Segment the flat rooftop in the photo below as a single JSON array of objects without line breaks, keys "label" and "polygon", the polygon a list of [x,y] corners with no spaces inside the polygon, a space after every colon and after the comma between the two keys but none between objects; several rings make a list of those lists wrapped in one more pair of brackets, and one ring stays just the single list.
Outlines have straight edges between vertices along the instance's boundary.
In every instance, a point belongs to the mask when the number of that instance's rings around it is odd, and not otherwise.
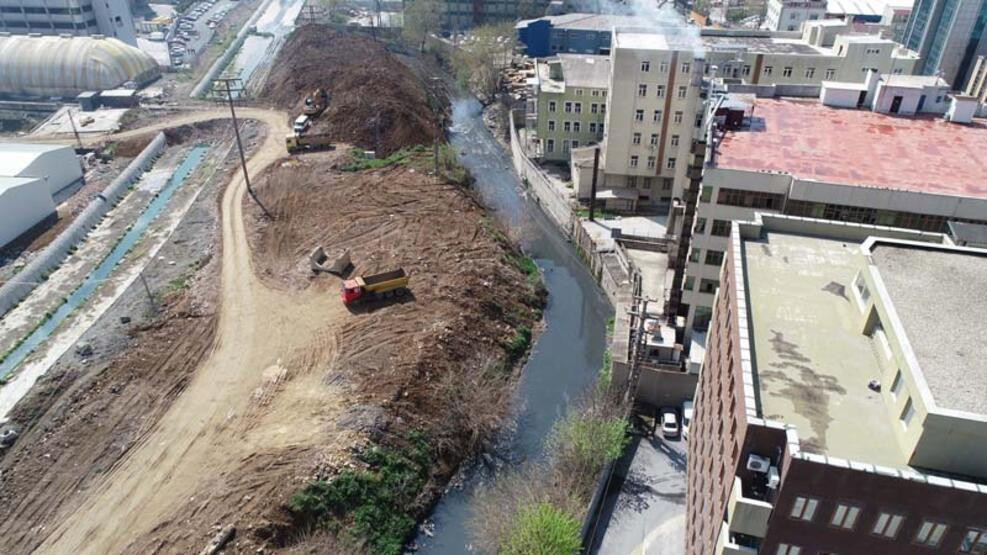
[{"label": "flat rooftop", "polygon": [[987,415],[987,343],[981,321],[982,315],[987,314],[987,293],[983,290],[987,282],[987,254],[916,248],[878,243],[872,252],[872,256],[907,336],[937,407]]},{"label": "flat rooftop", "polygon": [[702,35],[702,41],[712,54],[716,54],[717,50],[729,52],[744,51],[754,53],[779,54],[824,55],[833,55],[829,49],[821,50],[799,39],[789,39],[766,37],[724,36],[714,36]]},{"label": "flat rooftop", "polygon": [[757,99],[751,128],[727,132],[718,148],[717,168],[752,171],[791,173],[795,178],[840,184],[891,188],[919,192],[987,198],[987,180],[983,177],[987,164],[987,126],[984,119],[968,124],[947,123],[940,117],[901,117],[861,110],[826,107],[816,100],[776,99]]},{"label": "flat rooftop", "polygon": [[[579,87],[604,89],[609,86],[610,66],[609,56],[578,54],[558,54],[557,58],[562,67],[563,79],[566,87]],[[549,71],[548,64],[539,64],[539,71],[544,74],[544,79],[549,79]]]},{"label": "flat rooftop", "polygon": [[693,52],[700,58],[705,49],[697,28],[683,25],[679,26],[653,27],[638,29],[615,29],[612,48],[619,48],[643,50],[680,50]]},{"label": "flat rooftop", "polygon": [[859,331],[860,315],[852,295],[852,282],[860,266],[859,243],[767,231],[758,239],[745,239],[742,243],[742,253],[747,276],[754,380],[762,417],[796,426],[803,451],[892,467],[904,468],[907,462],[895,439],[881,394],[868,389],[868,380],[880,378],[880,367],[869,338]]}]

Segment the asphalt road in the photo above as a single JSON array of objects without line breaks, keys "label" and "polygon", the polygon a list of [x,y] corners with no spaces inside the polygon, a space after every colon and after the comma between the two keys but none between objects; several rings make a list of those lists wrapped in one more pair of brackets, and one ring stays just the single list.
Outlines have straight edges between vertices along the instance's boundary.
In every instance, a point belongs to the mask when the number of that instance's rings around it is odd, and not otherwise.
[{"label": "asphalt road", "polygon": [[625,457],[618,463],[613,484],[605,502],[603,515],[596,535],[598,539],[591,552],[603,555],[678,555],[684,552],[686,499],[686,444],[681,439],[666,440],[658,436],[635,436]]}]

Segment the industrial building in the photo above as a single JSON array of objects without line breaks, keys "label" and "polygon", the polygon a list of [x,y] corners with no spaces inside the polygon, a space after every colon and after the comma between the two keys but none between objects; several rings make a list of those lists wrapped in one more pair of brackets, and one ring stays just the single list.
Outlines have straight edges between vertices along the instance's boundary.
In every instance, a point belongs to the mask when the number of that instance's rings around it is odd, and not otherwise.
[{"label": "industrial building", "polygon": [[0,31],[23,35],[34,33],[45,35],[70,34],[80,36],[100,35],[116,38],[129,45],[136,46],[136,35],[134,23],[128,0],[45,0],[41,2],[34,0],[5,0],[0,7]]},{"label": "industrial building", "polygon": [[987,0],[916,0],[912,13],[905,30],[903,44],[918,53],[922,60],[918,73],[929,75],[940,75],[957,90],[961,90],[967,82],[977,57],[987,53]]},{"label": "industrial building", "polygon": [[768,0],[763,27],[768,30],[781,31],[801,31],[802,26],[805,22],[825,19],[828,4],[826,0]]},{"label": "industrial building", "polygon": [[83,180],[82,169],[73,149],[67,146],[17,143],[0,143],[0,247],[7,244],[49,217],[55,212],[55,206],[76,190]]},{"label": "industrial building", "polygon": [[160,69],[151,56],[116,39],[99,37],[51,36],[16,36],[2,35],[0,39],[0,96],[23,98],[75,97],[82,92],[115,89],[127,84],[141,86],[161,76]]},{"label": "industrial building", "polygon": [[533,0],[522,2],[515,0],[441,0],[443,29],[454,32],[466,30],[475,26],[534,17],[545,14],[550,0]]},{"label": "industrial building", "polygon": [[689,436],[686,550],[687,555],[863,553],[984,553],[987,547],[987,365],[980,316],[987,308],[987,296],[976,294],[987,285],[987,251],[953,246],[943,234],[759,213],[752,221],[729,224],[722,272]]},{"label": "industrial building", "polygon": [[544,57],[562,53],[605,55],[610,53],[612,31],[616,28],[645,28],[653,26],[653,22],[643,17],[624,15],[585,13],[570,13],[562,15],[547,16],[518,22],[515,27],[519,43],[524,46],[524,53],[530,57]]},{"label": "industrial building", "polygon": [[[720,266],[729,247],[730,221],[748,221],[755,212],[769,212],[867,224],[891,226],[944,233],[950,220],[987,224],[987,189],[982,178],[987,159],[983,146],[987,140],[987,125],[978,121],[963,124],[946,122],[942,116],[905,117],[877,112],[829,107],[815,99],[762,98],[749,100],[745,115],[730,126],[722,123],[712,133],[702,165],[702,180],[683,286],[683,313],[687,312],[687,326],[701,335],[708,327],[719,282]],[[900,100],[899,107],[908,105]]]}]

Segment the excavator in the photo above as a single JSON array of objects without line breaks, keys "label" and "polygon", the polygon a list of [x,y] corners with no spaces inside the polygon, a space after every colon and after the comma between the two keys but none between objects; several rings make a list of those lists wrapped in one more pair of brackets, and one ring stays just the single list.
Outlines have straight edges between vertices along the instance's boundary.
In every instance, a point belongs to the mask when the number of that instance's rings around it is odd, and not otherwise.
[{"label": "excavator", "polygon": [[324,111],[328,104],[328,93],[321,87],[319,87],[308,96],[305,98],[303,110],[304,114],[313,118],[319,115]]}]

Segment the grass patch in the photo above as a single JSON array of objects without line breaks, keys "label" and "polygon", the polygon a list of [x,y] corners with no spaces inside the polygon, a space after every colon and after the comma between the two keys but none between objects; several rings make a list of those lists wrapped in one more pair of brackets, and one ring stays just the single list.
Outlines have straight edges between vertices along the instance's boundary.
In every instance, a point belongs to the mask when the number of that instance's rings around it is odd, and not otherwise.
[{"label": "grass patch", "polygon": [[532,338],[532,333],[531,328],[525,325],[521,325],[516,328],[514,334],[511,338],[504,346],[508,360],[512,365],[519,361],[525,354],[530,346]]},{"label": "grass patch", "polygon": [[503,555],[574,554],[581,552],[580,522],[570,514],[545,501],[523,509],[519,513],[506,541],[499,552]]},{"label": "grass patch", "polygon": [[289,508],[300,518],[313,525],[345,530],[355,542],[366,542],[372,552],[384,554],[401,554],[404,545],[414,530],[416,520],[413,515],[416,499],[428,479],[431,460],[429,448],[423,434],[413,431],[408,437],[408,446],[401,449],[374,446],[362,455],[362,459],[369,467],[365,470],[345,470],[331,481],[312,481],[292,497]]},{"label": "grass patch", "polygon": [[377,169],[386,167],[397,164],[403,164],[407,163],[412,155],[423,153],[426,147],[419,145],[414,147],[402,149],[385,158],[368,158],[365,151],[356,147],[350,151],[351,162],[341,167],[342,170],[352,172],[370,169]]}]

